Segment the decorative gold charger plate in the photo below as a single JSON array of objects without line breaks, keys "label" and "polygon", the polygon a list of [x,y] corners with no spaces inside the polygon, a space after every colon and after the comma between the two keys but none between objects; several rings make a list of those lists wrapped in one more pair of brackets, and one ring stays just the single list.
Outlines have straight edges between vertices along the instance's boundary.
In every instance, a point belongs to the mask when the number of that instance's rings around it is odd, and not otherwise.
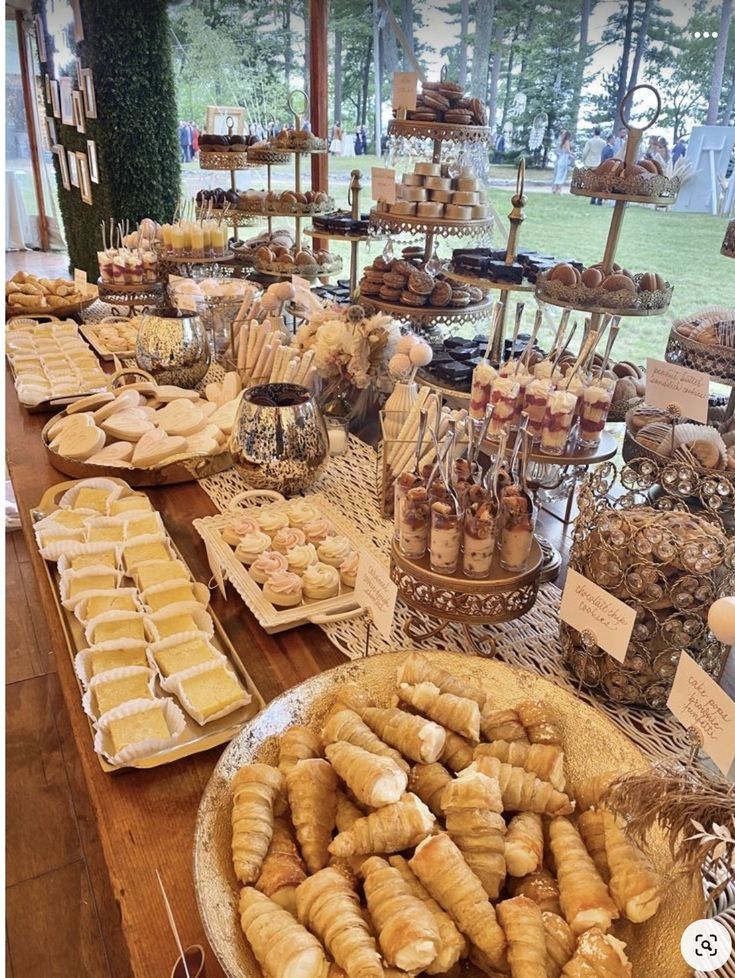
[{"label": "decorative gold charger plate", "polygon": [[[233,871],[231,852],[231,780],[238,767],[251,762],[277,763],[276,737],[293,724],[305,724],[317,730],[333,702],[336,690],[345,682],[355,682],[370,691],[379,705],[389,706],[395,687],[396,670],[406,657],[406,651],[354,661],[317,675],[276,698],[232,740],[223,753],[201,798],[195,832],[193,858],[194,881],[200,915],[209,941],[228,978],[261,978],[262,974],[241,931],[237,914],[238,888]],[[622,772],[649,766],[640,751],[600,712],[537,675],[501,663],[445,652],[430,652],[431,660],[454,674],[488,686],[498,708],[508,708],[521,699],[541,697],[552,702],[559,715],[565,738],[567,775],[572,782],[613,768]],[[627,943],[635,978],[690,978],[691,972],[679,954],[680,935],[688,924],[704,915],[701,882],[683,877],[668,881],[662,909],[652,920],[641,926],[616,925],[613,932]],[[654,859],[659,869],[666,872],[671,868],[669,850],[662,837],[654,837]]]},{"label": "decorative gold charger plate", "polygon": [[468,125],[454,124],[441,121],[424,121],[408,119],[391,119],[388,128],[389,135],[428,139],[443,141],[488,143],[492,137],[492,128],[475,125]]},{"label": "decorative gold charger plate", "polygon": [[383,212],[373,209],[370,213],[370,222],[371,226],[397,234],[434,234],[443,237],[456,237],[479,236],[487,235],[492,231],[495,222],[493,217],[474,220],[461,220],[442,218],[427,218],[414,215],[401,215],[389,212]]}]

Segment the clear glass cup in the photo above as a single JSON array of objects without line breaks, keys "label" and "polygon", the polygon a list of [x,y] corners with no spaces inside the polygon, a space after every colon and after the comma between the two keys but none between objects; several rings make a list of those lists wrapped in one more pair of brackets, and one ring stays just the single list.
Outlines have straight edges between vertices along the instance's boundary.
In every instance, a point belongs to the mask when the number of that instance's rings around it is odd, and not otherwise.
[{"label": "clear glass cup", "polygon": [[462,514],[455,500],[450,500],[446,502],[436,502],[431,506],[430,566],[432,571],[443,574],[454,574],[457,568],[462,540]]},{"label": "clear glass cup", "polygon": [[399,524],[399,548],[402,554],[411,560],[417,560],[423,557],[426,552],[428,545],[431,519],[428,493],[424,487],[419,486],[408,491],[402,505]]},{"label": "clear glass cup", "polygon": [[404,505],[407,493],[411,489],[421,486],[421,478],[411,473],[403,473],[394,481],[394,507],[393,511],[394,521],[394,538],[398,543],[400,539],[400,524]]},{"label": "clear glass cup", "polygon": [[538,442],[540,438],[548,400],[554,389],[553,383],[547,379],[534,378],[526,385],[523,410],[528,414],[527,432],[534,442]]},{"label": "clear glass cup", "polygon": [[471,419],[478,420],[484,419],[487,407],[490,402],[492,383],[498,372],[487,362],[483,361],[473,369],[469,413]]},{"label": "clear glass cup", "polygon": [[526,568],[533,540],[536,520],[536,510],[520,487],[514,485],[502,490],[500,504],[500,527],[499,542],[501,567],[505,570],[514,573],[520,573]]},{"label": "clear glass cup", "polygon": [[329,454],[334,456],[344,454],[347,450],[348,446],[349,428],[349,419],[341,417],[325,415],[324,419],[327,431],[329,447]]},{"label": "clear glass cup", "polygon": [[605,426],[612,402],[613,393],[609,387],[603,386],[599,383],[595,383],[586,388],[580,400],[580,431],[578,443],[583,448],[594,448],[599,444],[602,432]]},{"label": "clear glass cup", "polygon": [[541,432],[540,447],[542,453],[552,455],[563,455],[574,422],[578,396],[568,391],[558,391],[551,394],[548,400]]},{"label": "clear glass cup", "polygon": [[489,492],[484,492],[481,499],[471,502],[465,510],[463,529],[463,572],[466,577],[475,578],[485,578],[489,575],[495,551],[498,525],[498,515],[495,509],[495,504]]},{"label": "clear glass cup", "polygon": [[515,412],[516,401],[521,387],[513,378],[498,376],[493,381],[490,399],[494,409],[488,428],[488,436],[497,437],[502,431],[510,429]]}]

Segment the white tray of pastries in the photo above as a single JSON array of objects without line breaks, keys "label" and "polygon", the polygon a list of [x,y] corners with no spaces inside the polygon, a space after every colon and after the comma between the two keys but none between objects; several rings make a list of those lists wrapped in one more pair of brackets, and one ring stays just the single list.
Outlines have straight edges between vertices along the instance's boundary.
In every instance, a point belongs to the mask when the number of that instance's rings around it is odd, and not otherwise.
[{"label": "white tray of pastries", "polygon": [[140,317],[108,316],[98,322],[83,324],[80,328],[81,334],[102,360],[113,361],[117,358],[134,358],[136,343],[140,322]]},{"label": "white tray of pastries", "polygon": [[228,579],[265,631],[272,634],[308,623],[324,623],[359,615],[363,611],[354,598],[354,588],[361,552],[367,544],[342,515],[320,494],[286,500],[279,493],[254,490],[242,493],[233,499],[230,509],[220,515],[194,520],[193,525],[204,541],[213,574],[223,582]]},{"label": "white tray of pastries", "polygon": [[471,961],[481,974],[514,978],[659,978],[684,978],[691,973],[680,955],[678,936],[704,911],[701,883],[690,874],[674,874],[667,842],[656,828],[649,835],[645,853],[627,832],[623,821],[605,806],[604,791],[618,775],[648,768],[638,749],[599,711],[534,674],[496,662],[452,653],[398,652],[355,661],[313,678],[276,699],[225,751],[202,797],[194,842],[194,875],[200,911],[208,938],[227,976],[324,976],[330,959],[348,975],[461,974]]},{"label": "white tray of pastries", "polygon": [[261,697],[209,606],[209,589],[194,580],[146,495],[135,492],[119,479],[98,478],[59,484],[49,489],[32,515],[37,543],[46,565],[80,686],[83,708],[88,716],[101,766],[106,772],[128,767],[151,768],[226,742],[264,705]]}]

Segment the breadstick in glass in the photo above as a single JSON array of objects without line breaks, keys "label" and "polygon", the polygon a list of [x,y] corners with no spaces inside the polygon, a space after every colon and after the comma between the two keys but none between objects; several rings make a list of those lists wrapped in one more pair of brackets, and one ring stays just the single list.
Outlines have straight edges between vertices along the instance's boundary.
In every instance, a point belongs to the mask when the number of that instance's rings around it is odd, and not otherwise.
[{"label": "breadstick in glass", "polygon": [[543,829],[540,815],[532,812],[521,812],[512,818],[508,825],[505,837],[505,859],[510,876],[523,877],[537,870],[542,866],[544,848]]},{"label": "breadstick in glass", "polygon": [[488,694],[480,687],[453,675],[449,672],[433,663],[419,653],[411,652],[398,671],[397,682],[399,686],[403,683],[413,685],[423,682],[430,682],[437,686],[442,693],[448,693],[473,700],[482,708],[488,700]]},{"label": "breadstick in glass", "polygon": [[376,755],[390,758],[408,774],[409,766],[398,751],[383,742],[361,719],[353,710],[344,708],[331,713],[322,731],[322,738],[325,744],[329,744],[339,741],[344,741]]},{"label": "breadstick in glass", "polygon": [[433,830],[435,819],[427,807],[415,794],[407,793],[398,802],[380,808],[354,823],[350,830],[339,833],[330,844],[329,851],[333,856],[342,857],[361,854],[384,853],[393,853],[414,846]]},{"label": "breadstick in glass", "polygon": [[518,702],[515,708],[521,722],[525,728],[529,741],[533,744],[545,744],[563,746],[563,734],[558,716],[554,708],[547,702],[542,700]]},{"label": "breadstick in glass", "polygon": [[417,763],[432,763],[438,760],[445,743],[445,732],[442,726],[422,717],[406,713],[396,708],[364,708],[362,718],[373,731],[383,740],[400,751],[403,756]]},{"label": "breadstick in glass", "polygon": [[274,822],[274,809],[277,799],[283,788],[283,777],[278,769],[264,764],[250,764],[239,768],[233,779],[232,840],[232,851],[235,874],[240,882],[246,884],[254,883],[260,873],[272,838]]},{"label": "breadstick in glass", "polygon": [[645,855],[626,835],[622,827],[612,813],[604,811],[604,837],[610,873],[609,889],[616,904],[627,919],[635,923],[639,923],[649,919],[656,913],[660,905],[662,883],[661,878]]},{"label": "breadstick in glass", "polygon": [[540,869],[526,877],[518,878],[510,877],[507,882],[507,889],[511,896],[525,896],[537,903],[542,911],[561,915],[561,909],[559,899],[559,889],[557,881],[546,869]]},{"label": "breadstick in glass", "polygon": [[549,823],[549,841],[554,860],[560,893],[560,902],[563,915],[576,935],[596,926],[605,932],[610,928],[612,921],[619,916],[617,908],[585,847],[581,837],[575,826],[565,817],[556,817]]},{"label": "breadstick in glass", "polygon": [[441,805],[441,797],[444,789],[452,780],[450,773],[439,763],[431,764],[417,764],[412,767],[409,782],[409,789],[419,797],[429,808],[436,817],[443,817],[443,811]]},{"label": "breadstick in glass", "polygon": [[404,683],[398,687],[398,696],[399,700],[413,707],[420,713],[462,736],[474,741],[480,741],[480,711],[477,703],[470,699],[443,692],[436,686],[428,681],[412,686]]},{"label": "breadstick in glass", "polygon": [[425,969],[428,974],[443,975],[450,971],[459,960],[467,955],[468,947],[464,936],[457,928],[451,918],[430,895],[411,869],[406,859],[399,855],[392,855],[388,860],[391,866],[399,872],[412,894],[420,900],[432,914],[440,936],[440,946],[436,959]]},{"label": "breadstick in glass", "polygon": [[425,840],[417,847],[409,865],[430,894],[451,917],[459,929],[471,942],[473,957],[484,970],[490,972],[493,968],[507,973],[506,942],[504,932],[498,924],[494,909],[480,881],[467,864],[458,848],[447,834],[441,833]]},{"label": "breadstick in glass", "polygon": [[534,902],[524,897],[517,897],[498,903],[496,908],[498,920],[503,928],[508,945],[507,955],[512,978],[547,978],[545,936],[541,912]]},{"label": "breadstick in glass", "polygon": [[499,740],[528,742],[526,731],[515,709],[509,709],[498,711],[491,711],[486,708],[481,711],[480,725],[482,736],[487,740],[492,741]]},{"label": "breadstick in glass", "polygon": [[303,858],[310,873],[315,873],[327,865],[329,858],[328,849],[335,823],[337,778],[334,770],[328,761],[319,758],[299,761],[289,772],[286,778],[288,798],[292,819]]},{"label": "breadstick in glass", "polygon": [[374,856],[364,860],[361,871],[364,881],[364,892],[370,917],[378,934],[378,943],[384,959],[388,964],[413,974],[423,971],[435,960],[440,948],[440,935],[432,915],[428,909],[411,891],[398,871],[382,858]]},{"label": "breadstick in glass", "polygon": [[577,782],[574,787],[574,795],[577,811],[584,811],[593,807],[600,807],[603,795],[612,782],[619,776],[619,772],[610,770]]},{"label": "breadstick in glass", "polygon": [[299,760],[322,757],[322,744],[319,737],[309,728],[297,725],[286,730],[279,739],[279,769],[285,776],[291,768],[295,766]]},{"label": "breadstick in glass", "polygon": [[593,928],[579,936],[574,956],[562,969],[562,978],[632,978],[632,967],[625,954],[625,944],[612,936],[604,934],[599,928]]},{"label": "breadstick in glass", "polygon": [[507,811],[532,811],[548,815],[567,814],[572,812],[573,806],[567,795],[557,790],[548,781],[543,781],[522,768],[506,764],[491,756],[478,756],[468,770],[477,770],[486,775],[499,781],[503,800],[503,808]]},{"label": "breadstick in glass", "polygon": [[239,910],[241,927],[263,972],[271,978],[327,978],[328,964],[322,946],[317,939],[288,912],[266,896],[251,887],[246,887],[241,890],[239,901]]},{"label": "breadstick in glass", "polygon": [[577,826],[586,848],[592,859],[602,879],[608,885],[610,880],[610,872],[606,850],[605,833],[605,812],[600,809],[590,809],[580,814],[577,822]]},{"label": "breadstick in glass", "polygon": [[359,803],[372,808],[378,808],[398,801],[406,789],[408,781],[406,773],[391,759],[374,754],[346,742],[337,742],[326,746],[325,753],[327,758],[340,778],[348,787]]},{"label": "breadstick in glass", "polygon": [[559,914],[545,911],[542,914],[546,945],[546,963],[548,978],[560,978],[563,968],[572,957],[576,946],[576,938],[568,924]]},{"label": "breadstick in glass", "polygon": [[558,745],[528,744],[521,741],[505,741],[499,740],[491,743],[483,743],[476,746],[474,756],[493,756],[506,763],[523,768],[541,779],[550,783],[559,791],[565,791],[564,758],[562,749]]},{"label": "breadstick in glass", "polygon": [[445,744],[439,760],[453,772],[457,773],[470,765],[473,759],[474,746],[471,742],[451,731],[446,731]]},{"label": "breadstick in glass", "polygon": [[477,772],[464,771],[447,785],[442,794],[441,800],[448,834],[463,856],[467,864],[480,881],[490,899],[497,899],[505,879],[506,869],[504,850],[505,822],[502,816],[503,804],[498,782]]},{"label": "breadstick in glass", "polygon": [[337,965],[343,968],[349,978],[384,978],[382,966],[375,941],[363,914],[358,895],[348,881],[334,868],[328,867],[307,878],[298,888],[296,894],[297,913],[299,921],[320,939]]},{"label": "breadstick in glass", "polygon": [[295,913],[295,889],[306,877],[306,870],[291,833],[288,821],[283,818],[277,818],[274,823],[272,839],[259,876],[255,885],[257,889],[280,906],[292,913]]}]

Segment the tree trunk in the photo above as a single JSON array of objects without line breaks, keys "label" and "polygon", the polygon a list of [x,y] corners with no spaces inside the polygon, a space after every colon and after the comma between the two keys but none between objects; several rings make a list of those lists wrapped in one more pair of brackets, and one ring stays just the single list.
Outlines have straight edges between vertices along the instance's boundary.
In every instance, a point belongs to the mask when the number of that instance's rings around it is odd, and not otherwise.
[{"label": "tree trunk", "polygon": [[458,82],[464,89],[467,79],[467,38],[469,30],[469,0],[460,0],[460,31],[458,61]]},{"label": "tree trunk", "polygon": [[726,126],[730,125],[735,107],[735,66],[734,66],[730,84],[730,88],[728,98],[723,110],[722,120],[722,124]]},{"label": "tree trunk", "polygon": [[716,125],[718,120],[720,102],[722,90],[730,26],[732,16],[733,0],[723,0],[722,4],[719,31],[713,67],[707,114],[705,124],[710,125]]},{"label": "tree trunk", "polygon": [[[283,9],[282,24],[284,35],[287,39],[284,52],[284,66],[286,90],[290,92],[290,78],[293,59],[290,36],[291,18],[290,3],[285,3]],[[308,51],[307,49],[306,64],[308,64]]]},{"label": "tree trunk", "polygon": [[629,89],[636,85],[640,69],[646,49],[647,37],[653,5],[653,0],[646,0],[636,44],[633,62],[627,87]]},{"label": "tree trunk", "polygon": [[491,70],[490,87],[488,107],[488,125],[491,130],[495,130],[497,117],[497,102],[500,72],[501,66],[501,51],[499,46],[492,56],[491,63]]},{"label": "tree trunk", "polygon": [[359,113],[359,124],[367,126],[367,109],[369,93],[370,77],[370,68],[372,63],[373,41],[372,36],[368,40],[362,76],[362,88]]},{"label": "tree trunk", "polygon": [[495,11],[495,0],[476,0],[475,34],[473,48],[471,80],[471,95],[485,101],[487,97],[490,49]]},{"label": "tree trunk", "polygon": [[501,128],[504,130],[511,103],[511,87],[513,68],[515,49],[515,43],[517,36],[517,30],[514,28],[511,35],[508,56],[505,78],[505,88],[501,121]]},{"label": "tree trunk", "polygon": [[341,121],[342,115],[342,36],[340,30],[336,29],[334,37],[334,106],[333,116],[334,122]]},{"label": "tree trunk", "polygon": [[[401,26],[411,51],[414,52],[414,26],[413,21],[414,17],[413,4],[413,0],[401,0]],[[412,71],[413,67],[405,52],[402,51],[402,60],[406,71]]]},{"label": "tree trunk", "polygon": [[572,98],[570,105],[570,130],[575,137],[581,103],[581,94],[584,82],[584,75],[589,53],[588,49],[589,23],[591,8],[591,0],[581,0],[579,43],[576,61]]},{"label": "tree trunk", "polygon": [[616,92],[616,103],[614,110],[617,125],[619,126],[623,121],[620,111],[620,104],[626,93],[627,88],[628,68],[632,38],[633,21],[635,4],[635,0],[627,0],[627,7],[623,47]]}]

